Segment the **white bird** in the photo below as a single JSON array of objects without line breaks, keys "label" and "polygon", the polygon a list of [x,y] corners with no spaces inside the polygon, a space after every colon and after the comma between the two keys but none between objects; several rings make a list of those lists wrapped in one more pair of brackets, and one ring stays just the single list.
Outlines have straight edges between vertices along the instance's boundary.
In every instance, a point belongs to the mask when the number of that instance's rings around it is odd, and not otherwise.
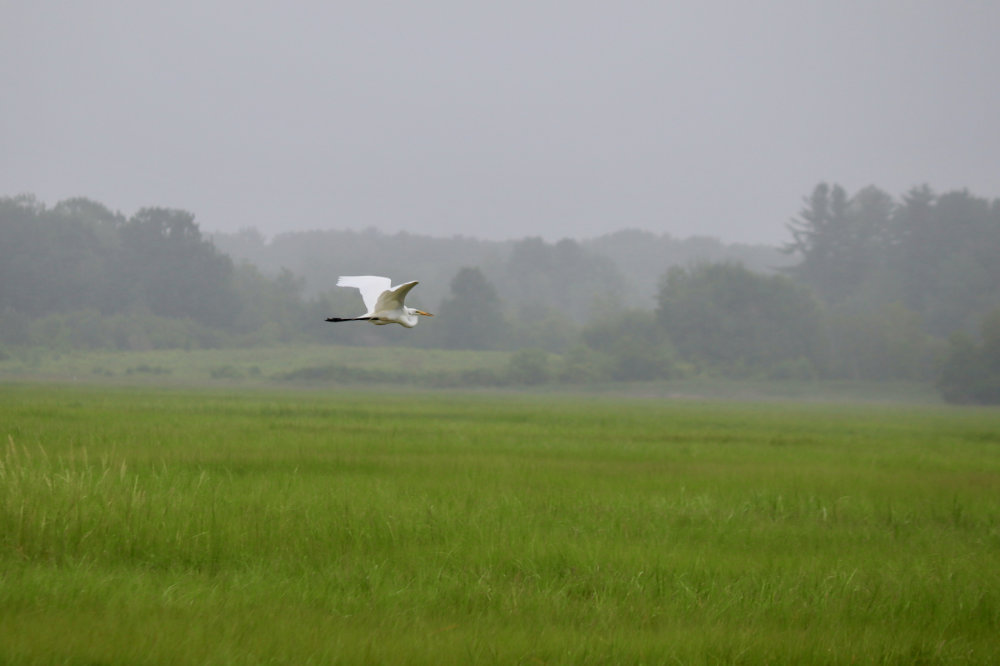
[{"label": "white bird", "polygon": [[362,316],[351,318],[327,317],[326,322],[359,321],[368,321],[377,325],[396,323],[408,328],[415,328],[420,318],[416,315],[433,316],[429,312],[404,306],[404,300],[409,291],[418,284],[418,281],[407,282],[396,286],[391,286],[391,281],[388,277],[369,276],[342,276],[338,278],[337,286],[358,288],[368,312]]}]

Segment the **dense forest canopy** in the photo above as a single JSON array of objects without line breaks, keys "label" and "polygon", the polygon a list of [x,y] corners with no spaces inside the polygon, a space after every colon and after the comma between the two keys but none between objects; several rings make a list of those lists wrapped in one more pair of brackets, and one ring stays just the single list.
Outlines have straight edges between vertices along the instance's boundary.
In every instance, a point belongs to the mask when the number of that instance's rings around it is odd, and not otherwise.
[{"label": "dense forest canopy", "polygon": [[[915,188],[897,200],[873,186],[849,195],[841,186],[820,183],[788,225],[790,239],[783,248],[727,244],[708,238],[679,239],[630,229],[592,239],[548,242],[536,237],[502,242],[362,231],[313,231],[281,234],[269,240],[253,228],[234,234],[204,235],[189,211],[146,207],[127,217],[87,198],[70,199],[49,207],[30,196],[0,197],[0,350],[34,346],[138,349],[307,342],[479,349],[541,349],[562,354],[564,366],[551,374],[564,380],[653,378],[702,373],[744,376],[930,380],[941,377],[946,394],[957,400],[991,401],[994,382],[996,313],[1000,310],[1000,204],[960,190],[937,195],[928,187]],[[412,331],[325,325],[325,316],[360,312],[358,293],[333,287],[340,274],[385,274],[397,281],[420,279],[412,304],[440,313],[436,319]],[[517,356],[520,365],[538,380],[539,357]],[[975,367],[975,391],[962,384]]]},{"label": "dense forest canopy", "polygon": [[926,329],[937,334],[973,330],[984,313],[1000,305],[1000,200],[987,201],[960,190],[937,196],[926,186],[912,189],[898,203],[873,186],[849,196],[840,186],[817,185],[799,216],[789,226],[792,238],[784,250],[802,259],[787,272],[807,284],[830,303],[866,308],[897,302],[921,314]]}]

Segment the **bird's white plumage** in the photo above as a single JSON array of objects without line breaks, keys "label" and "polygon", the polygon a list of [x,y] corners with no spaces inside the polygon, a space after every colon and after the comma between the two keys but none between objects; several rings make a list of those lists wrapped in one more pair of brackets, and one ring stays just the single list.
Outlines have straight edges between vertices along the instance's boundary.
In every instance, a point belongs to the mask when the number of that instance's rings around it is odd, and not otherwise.
[{"label": "bird's white plumage", "polygon": [[[364,276],[342,276],[338,278],[337,286],[357,288],[360,292],[367,310],[366,314],[352,320],[366,320],[378,325],[397,323],[408,328],[415,327],[419,319],[417,315],[434,316],[429,313],[403,305],[405,297],[419,282],[411,281],[392,287],[390,278],[379,276],[366,275]],[[346,321],[343,319],[331,318],[327,321]]]},{"label": "bird's white plumage", "polygon": [[382,312],[396,310],[405,308],[404,301],[407,294],[419,282],[415,281],[411,281],[390,288],[384,291],[378,296],[375,308],[376,312]]},{"label": "bird's white plumage", "polygon": [[366,308],[369,315],[374,313],[380,296],[386,291],[392,289],[391,280],[387,277],[365,275],[367,276],[340,276],[337,282],[337,286],[344,287],[351,287],[359,289]]}]

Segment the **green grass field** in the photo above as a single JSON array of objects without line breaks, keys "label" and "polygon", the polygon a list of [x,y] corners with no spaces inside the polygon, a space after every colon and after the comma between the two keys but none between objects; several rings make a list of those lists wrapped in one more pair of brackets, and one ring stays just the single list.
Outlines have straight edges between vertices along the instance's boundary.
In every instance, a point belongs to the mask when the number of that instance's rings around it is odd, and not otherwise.
[{"label": "green grass field", "polygon": [[997,663],[1000,659],[1000,411],[929,406],[671,401],[547,395],[285,391],[237,388],[75,387],[14,383],[0,388],[0,664],[426,664]]}]

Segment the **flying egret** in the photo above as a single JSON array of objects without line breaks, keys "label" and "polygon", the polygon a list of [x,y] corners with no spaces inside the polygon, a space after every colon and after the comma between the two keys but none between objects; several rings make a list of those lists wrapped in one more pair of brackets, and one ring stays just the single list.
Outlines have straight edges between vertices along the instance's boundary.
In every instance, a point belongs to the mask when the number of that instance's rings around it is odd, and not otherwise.
[{"label": "flying egret", "polygon": [[327,318],[326,322],[367,321],[377,325],[396,323],[408,328],[414,328],[420,319],[417,315],[434,316],[430,313],[403,305],[407,293],[419,282],[412,281],[391,287],[391,281],[388,277],[369,276],[342,276],[338,278],[337,286],[358,288],[368,312],[362,316],[351,318],[341,318],[335,317]]}]

